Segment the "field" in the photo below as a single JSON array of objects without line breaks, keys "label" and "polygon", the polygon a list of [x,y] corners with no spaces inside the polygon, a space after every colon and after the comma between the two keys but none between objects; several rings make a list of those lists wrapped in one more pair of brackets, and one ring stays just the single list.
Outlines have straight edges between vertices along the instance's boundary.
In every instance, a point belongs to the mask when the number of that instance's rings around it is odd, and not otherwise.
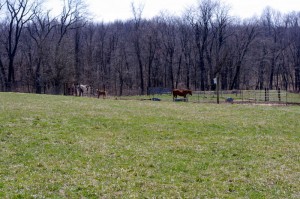
[{"label": "field", "polygon": [[300,106],[270,106],[256,105],[183,103],[179,102],[102,99],[13,93],[0,93],[0,198],[256,198],[300,198]]}]

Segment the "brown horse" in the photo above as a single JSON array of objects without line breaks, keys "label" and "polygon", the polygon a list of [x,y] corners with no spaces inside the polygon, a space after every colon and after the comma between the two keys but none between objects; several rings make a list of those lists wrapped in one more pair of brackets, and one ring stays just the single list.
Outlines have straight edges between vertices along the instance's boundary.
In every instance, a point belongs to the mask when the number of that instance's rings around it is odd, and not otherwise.
[{"label": "brown horse", "polygon": [[98,89],[97,90],[97,95],[99,99],[100,95],[103,95],[103,99],[106,97],[107,93],[106,91],[102,91]]},{"label": "brown horse", "polygon": [[192,95],[192,91],[190,90],[185,90],[173,89],[173,93],[172,91],[173,95],[173,101],[176,97],[177,99],[177,96],[183,96],[185,99],[189,93],[189,95]]}]

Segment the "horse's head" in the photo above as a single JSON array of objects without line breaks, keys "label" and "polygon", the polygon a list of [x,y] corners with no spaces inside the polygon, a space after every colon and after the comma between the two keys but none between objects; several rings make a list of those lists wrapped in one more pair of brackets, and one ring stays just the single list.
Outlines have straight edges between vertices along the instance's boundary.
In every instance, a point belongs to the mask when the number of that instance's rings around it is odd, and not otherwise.
[{"label": "horse's head", "polygon": [[187,90],[187,94],[190,94],[192,97],[192,91],[191,90]]}]

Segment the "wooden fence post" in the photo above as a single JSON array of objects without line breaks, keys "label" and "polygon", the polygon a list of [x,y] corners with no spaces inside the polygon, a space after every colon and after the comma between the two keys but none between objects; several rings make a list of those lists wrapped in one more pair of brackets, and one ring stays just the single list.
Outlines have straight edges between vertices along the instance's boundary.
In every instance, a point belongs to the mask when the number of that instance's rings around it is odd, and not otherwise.
[{"label": "wooden fence post", "polygon": [[269,101],[269,89],[267,88],[265,88],[265,100],[266,102]]},{"label": "wooden fence post", "polygon": [[265,88],[265,103],[267,100],[267,88]]}]

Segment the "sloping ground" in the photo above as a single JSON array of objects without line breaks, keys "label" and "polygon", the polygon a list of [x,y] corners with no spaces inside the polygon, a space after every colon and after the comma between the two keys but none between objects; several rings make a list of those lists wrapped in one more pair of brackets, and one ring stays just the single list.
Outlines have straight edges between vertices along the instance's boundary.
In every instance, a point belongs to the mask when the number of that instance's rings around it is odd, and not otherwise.
[{"label": "sloping ground", "polygon": [[0,197],[5,198],[126,198],[292,198],[300,198],[300,122],[300,106],[284,106],[278,107],[225,104],[218,105],[214,104],[161,102],[147,101],[102,99],[10,93],[0,93]]}]

